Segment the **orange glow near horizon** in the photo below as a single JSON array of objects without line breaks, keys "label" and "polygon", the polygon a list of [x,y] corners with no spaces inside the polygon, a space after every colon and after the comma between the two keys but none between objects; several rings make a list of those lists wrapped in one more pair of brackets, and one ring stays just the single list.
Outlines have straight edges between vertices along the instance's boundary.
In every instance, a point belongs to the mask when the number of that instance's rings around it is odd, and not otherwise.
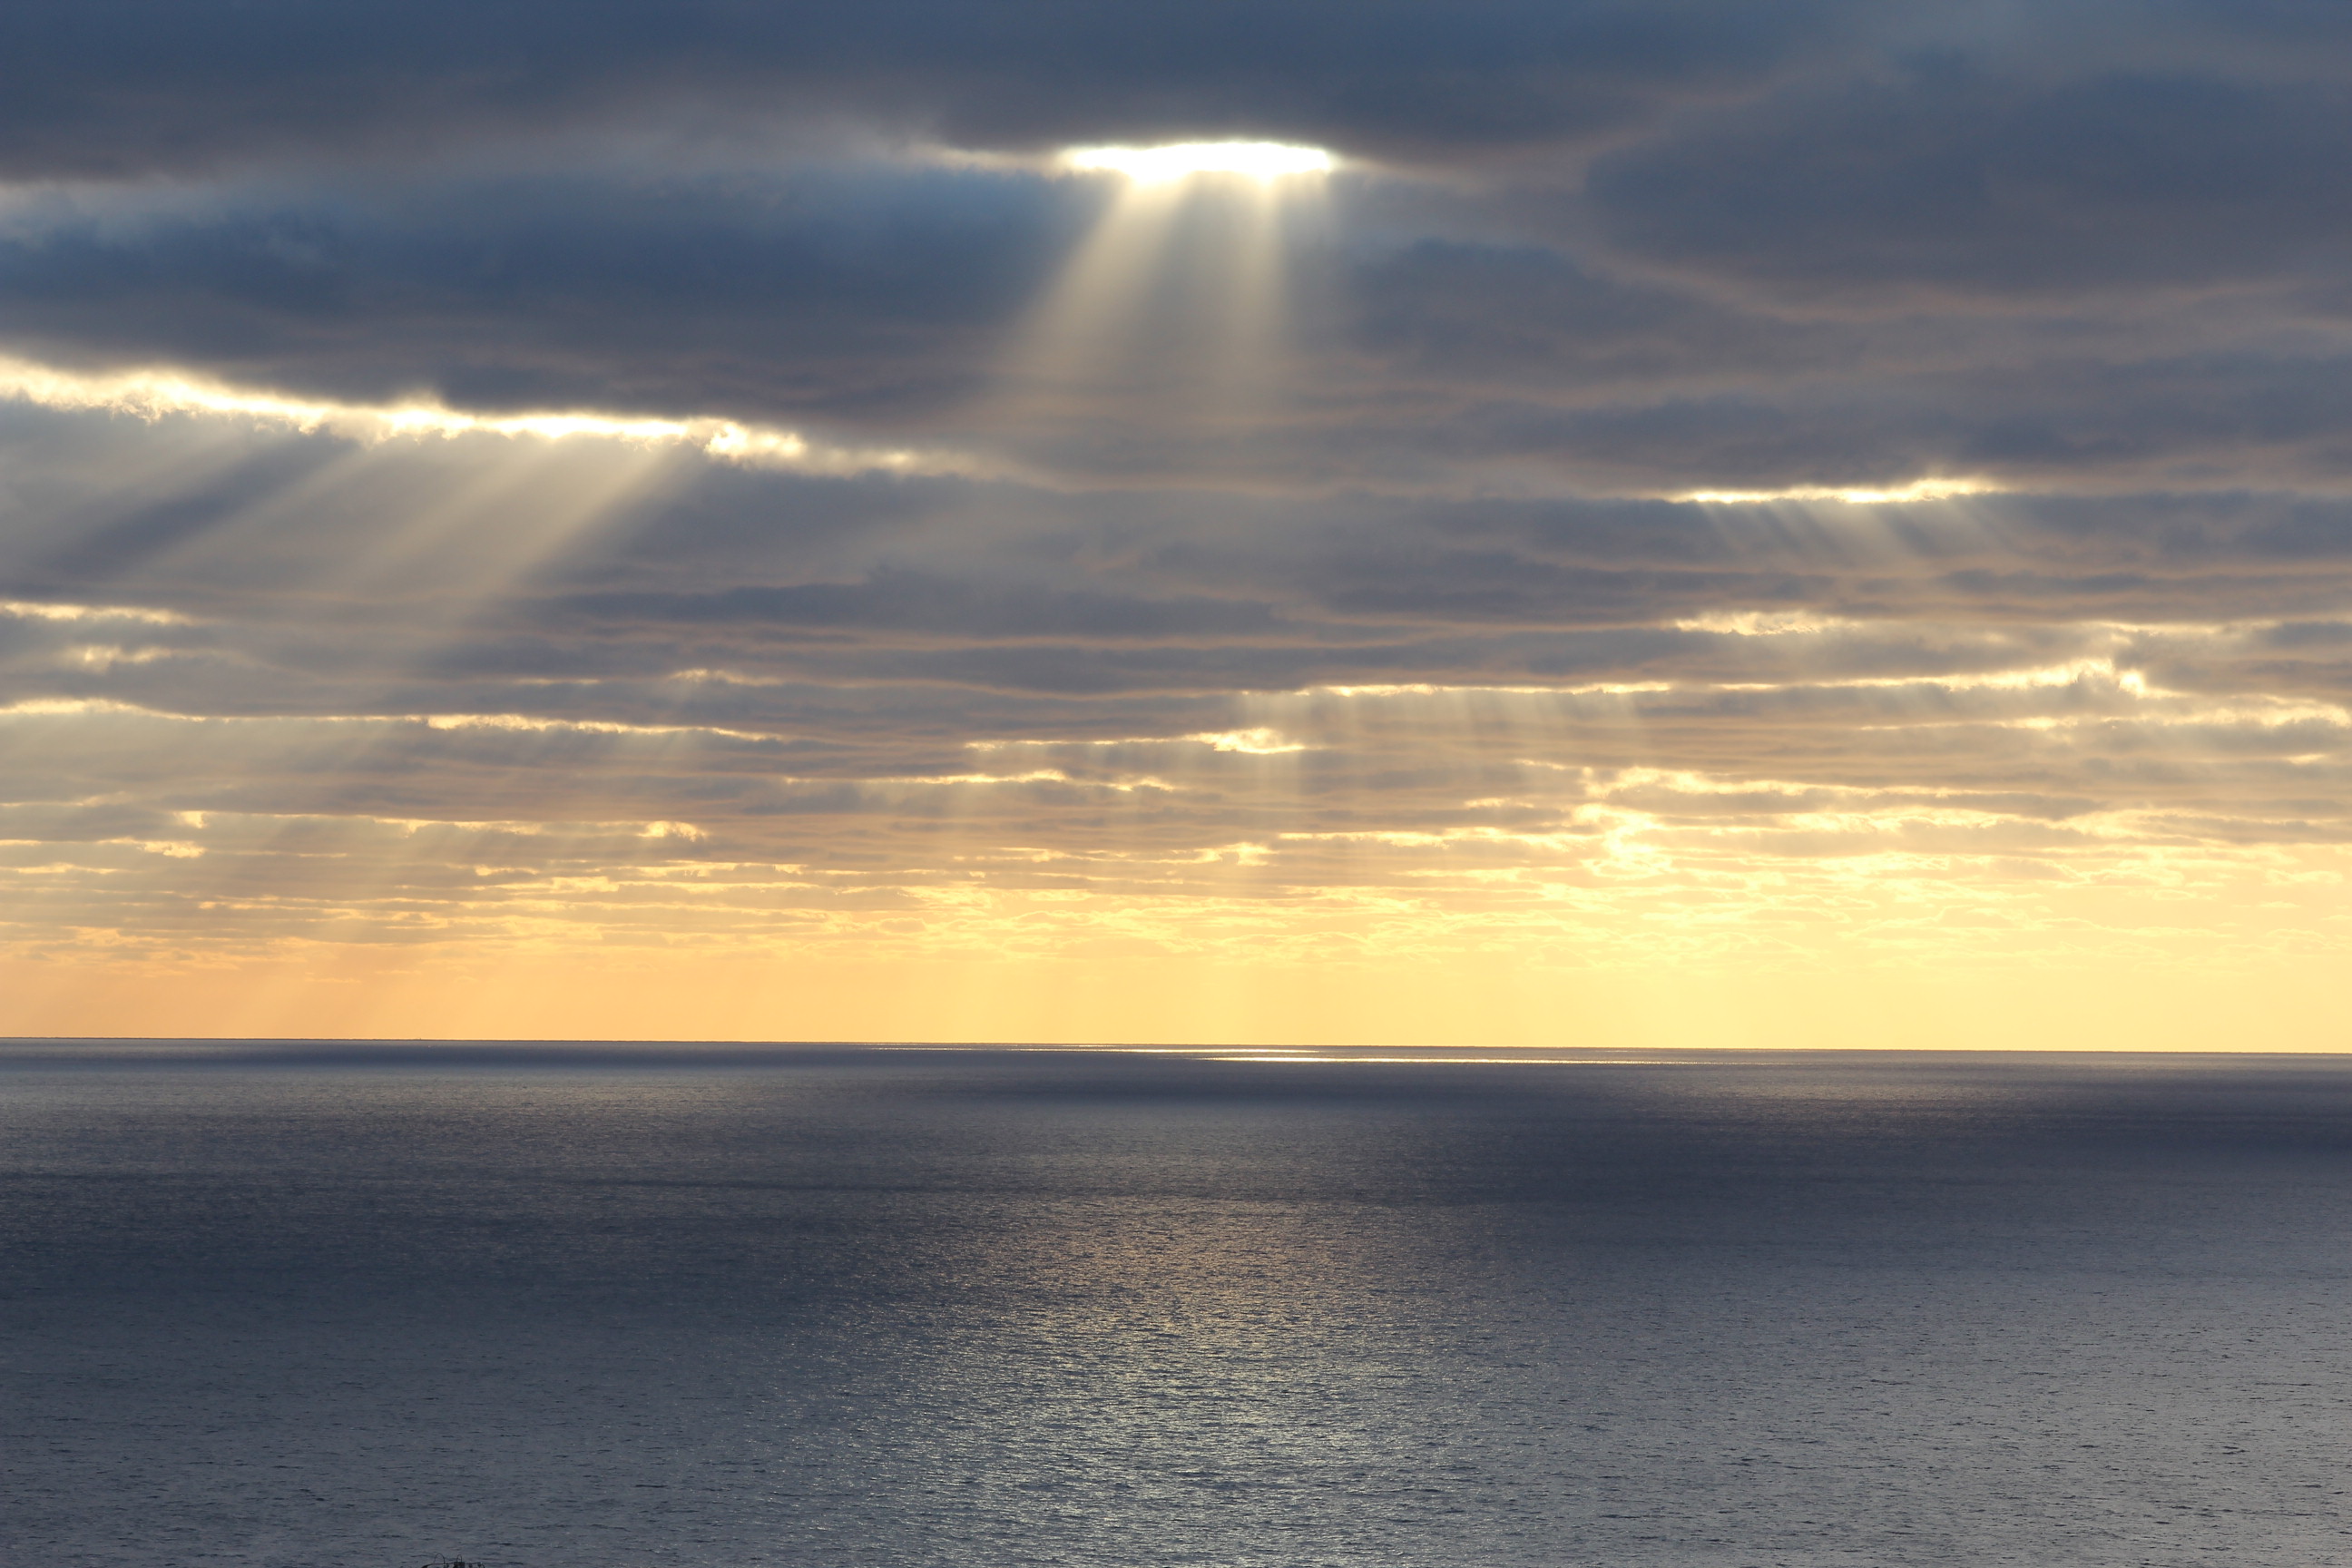
[{"label": "orange glow near horizon", "polygon": [[1337,1047],[1543,1052],[1727,1049],[1940,1049],[2295,1053],[2344,1051],[2351,1012],[2332,975],[2318,966],[2268,963],[2219,974],[2145,963],[1991,970],[1860,965],[1843,973],[1696,968],[1540,969],[1493,959],[1323,968],[1211,958],[1021,960],[700,955],[642,951],[622,960],[586,951],[490,963],[453,952],[428,955],[315,950],[206,967],[105,962],[83,967],[0,960],[0,1036],[640,1040],[992,1045],[1194,1050],[1276,1061]]}]

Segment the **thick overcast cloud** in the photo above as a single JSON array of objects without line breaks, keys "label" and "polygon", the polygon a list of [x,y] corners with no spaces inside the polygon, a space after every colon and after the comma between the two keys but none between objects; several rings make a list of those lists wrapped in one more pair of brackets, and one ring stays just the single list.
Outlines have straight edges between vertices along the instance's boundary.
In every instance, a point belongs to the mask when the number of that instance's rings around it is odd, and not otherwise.
[{"label": "thick overcast cloud", "polygon": [[300,0],[198,5],[128,2],[12,7],[0,44],[10,61],[0,153],[19,176],[143,174],[332,150],[400,157],[488,134],[583,133],[654,127],[719,140],[824,130],[931,136],[965,145],[1040,147],[1092,140],[1165,141],[1231,136],[1345,142],[1354,151],[1510,148],[1591,139],[1675,101],[1754,89],[1809,52],[1832,47],[1867,6],[1814,1],[1761,9],[1685,0],[1466,0],[1442,9],[1394,0],[1104,6],[1078,0],[961,5],[950,0],[881,0],[867,5],[604,3],[556,9],[529,1],[318,5]]},{"label": "thick overcast cloud", "polygon": [[[1477,952],[1567,964],[1822,962],[1832,947],[1911,963],[2334,963],[2345,941],[2342,844],[2352,830],[2352,18],[2326,5],[16,5],[0,26],[0,942],[50,964],[273,963],[327,948],[1045,953],[1087,950],[1351,964]],[[1150,191],[1058,166],[1058,147],[1208,137],[1315,142],[1341,166],[1257,195],[1226,178]],[[495,426],[552,410],[589,426]]]}]

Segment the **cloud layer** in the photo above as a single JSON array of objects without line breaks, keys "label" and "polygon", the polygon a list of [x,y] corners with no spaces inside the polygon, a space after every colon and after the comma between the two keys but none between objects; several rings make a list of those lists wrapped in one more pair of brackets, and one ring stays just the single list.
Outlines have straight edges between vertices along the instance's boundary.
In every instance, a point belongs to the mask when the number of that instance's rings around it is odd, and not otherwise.
[{"label": "cloud layer", "polygon": [[[1497,960],[1559,969],[2201,966],[2315,976],[2342,957],[2352,731],[2352,460],[2340,167],[2352,28],[2324,8],[2169,5],[2001,16],[1975,8],[1575,6],[1152,8],[602,9],[560,24],[539,9],[18,8],[0,58],[48,64],[0,103],[0,352],[17,366],[0,410],[0,945],[20,959],[103,973],[282,963],[321,952],[772,954],[1133,958],[1318,967]],[[1220,133],[1315,141],[1349,160],[1328,182],[1140,189],[1055,167],[1053,147]]]}]

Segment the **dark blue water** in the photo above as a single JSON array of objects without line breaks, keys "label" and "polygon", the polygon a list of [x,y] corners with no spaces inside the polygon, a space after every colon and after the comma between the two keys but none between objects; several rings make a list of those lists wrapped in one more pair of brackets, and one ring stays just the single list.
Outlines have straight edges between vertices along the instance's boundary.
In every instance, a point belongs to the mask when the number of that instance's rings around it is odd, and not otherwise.
[{"label": "dark blue water", "polygon": [[445,1555],[515,1565],[896,1564],[2332,1564],[2352,1561],[2345,1467],[2352,1415],[2352,1062],[2326,1059],[1790,1056],[1553,1065],[1243,1062],[1041,1053],[205,1048],[192,1052],[21,1047],[0,1054],[0,1325],[6,1336],[5,1537],[11,1563],[410,1565]]}]

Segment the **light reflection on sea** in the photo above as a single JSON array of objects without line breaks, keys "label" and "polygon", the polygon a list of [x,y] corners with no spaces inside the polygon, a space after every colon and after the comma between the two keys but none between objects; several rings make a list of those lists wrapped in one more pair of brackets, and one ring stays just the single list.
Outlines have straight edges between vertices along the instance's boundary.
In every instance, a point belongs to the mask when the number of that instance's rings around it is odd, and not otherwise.
[{"label": "light reflection on sea", "polygon": [[209,1042],[188,1052],[22,1044],[0,1054],[0,1320],[9,1342],[5,1533],[22,1561],[77,1564],[410,1564],[451,1555],[499,1564],[1484,1564],[2337,1563],[2350,1559],[2340,1467],[2352,1354],[2344,1301],[2352,1191],[2352,1065],[2340,1059],[1795,1056],[1425,1059],[1444,1053],[1133,1053],[252,1046]]}]

